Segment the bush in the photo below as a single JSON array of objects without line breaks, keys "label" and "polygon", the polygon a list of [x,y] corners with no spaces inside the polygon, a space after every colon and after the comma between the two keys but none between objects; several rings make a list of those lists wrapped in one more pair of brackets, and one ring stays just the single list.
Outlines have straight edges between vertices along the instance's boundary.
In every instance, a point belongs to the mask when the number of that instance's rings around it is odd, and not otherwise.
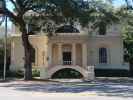
[{"label": "bush", "polygon": [[16,71],[12,72],[14,71],[7,71],[7,75],[5,76],[10,77],[22,78],[24,76],[24,72],[20,70],[18,71],[14,72]]},{"label": "bush", "polygon": [[[24,76],[22,71],[13,72],[8,70],[6,72],[6,77],[11,78],[11,77],[22,78]],[[3,71],[0,71],[0,78],[4,77],[3,76]]]},{"label": "bush", "polygon": [[76,79],[81,78],[83,77],[80,72],[77,71],[73,69],[69,68],[64,68],[66,69],[62,69],[56,72],[52,75],[52,78],[56,78],[54,79],[59,78],[65,78],[67,79],[78,78]]},{"label": "bush", "polygon": [[38,69],[32,69],[32,77],[40,77],[40,70]]},{"label": "bush", "polygon": [[[13,71],[15,72],[7,71],[7,77],[15,77],[20,78],[24,77],[24,71],[20,70],[16,71],[17,72]],[[33,69],[32,72],[32,77],[39,77],[40,75],[40,71],[37,69]]]},{"label": "bush", "polygon": [[[4,67],[4,49],[2,48],[0,48],[0,71],[3,71]],[[10,62],[9,50],[7,50],[7,61],[6,65],[8,66],[6,66],[7,70],[9,70]]]},{"label": "bush", "polygon": [[117,70],[113,69],[95,69],[95,73],[96,77],[129,77],[129,71],[128,70],[124,70],[116,69]]},{"label": "bush", "polygon": [[[0,71],[3,71],[4,61],[4,39],[2,38],[0,38],[0,46],[1,44],[0,51]],[[10,49],[11,51],[10,46],[11,41],[9,37],[7,40],[7,51],[6,49],[7,53],[7,67],[6,65],[7,69],[8,70],[9,70],[10,60]]]}]

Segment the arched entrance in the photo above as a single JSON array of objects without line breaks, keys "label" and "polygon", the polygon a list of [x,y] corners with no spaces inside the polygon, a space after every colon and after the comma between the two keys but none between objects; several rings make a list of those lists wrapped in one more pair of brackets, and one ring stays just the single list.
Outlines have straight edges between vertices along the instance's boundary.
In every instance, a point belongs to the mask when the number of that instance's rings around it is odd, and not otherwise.
[{"label": "arched entrance", "polygon": [[54,74],[50,77],[54,79],[57,78],[61,78],[66,79],[64,78],[71,79],[78,79],[83,78],[83,75],[79,72],[71,68],[66,68],[59,70],[54,73]]},{"label": "arched entrance", "polygon": [[71,66],[67,65],[63,66],[64,65],[57,65],[59,66],[55,66],[47,69],[47,73],[49,74],[47,74],[49,78],[53,78],[56,76],[54,75],[59,75],[61,73],[62,74],[64,72],[68,74],[67,78],[68,78],[70,74],[75,77],[76,78],[74,74],[74,73],[77,74],[80,74],[78,75],[77,76],[79,76],[77,78],[88,78],[88,70],[84,69],[83,67],[77,66]]}]

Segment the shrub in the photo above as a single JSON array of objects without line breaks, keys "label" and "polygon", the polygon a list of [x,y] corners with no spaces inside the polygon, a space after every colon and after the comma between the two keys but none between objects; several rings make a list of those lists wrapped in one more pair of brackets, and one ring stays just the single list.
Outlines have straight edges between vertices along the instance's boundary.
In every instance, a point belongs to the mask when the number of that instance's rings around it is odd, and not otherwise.
[{"label": "shrub", "polygon": [[38,69],[32,69],[32,76],[35,77],[40,77],[40,70]]},{"label": "shrub", "polygon": [[52,75],[52,78],[56,78],[54,79],[59,78],[65,78],[67,79],[78,78],[76,79],[81,78],[83,77],[80,72],[77,71],[73,69],[69,68],[64,68],[66,69],[62,69],[56,72]]}]

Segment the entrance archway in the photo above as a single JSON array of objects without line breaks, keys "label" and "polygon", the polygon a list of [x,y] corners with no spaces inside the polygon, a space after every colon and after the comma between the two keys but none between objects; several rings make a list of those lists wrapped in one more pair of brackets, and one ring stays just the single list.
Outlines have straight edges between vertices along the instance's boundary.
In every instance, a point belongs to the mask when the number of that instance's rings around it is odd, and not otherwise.
[{"label": "entrance archway", "polygon": [[64,78],[71,79],[78,79],[83,78],[83,75],[79,72],[74,69],[70,68],[63,68],[65,69],[61,69],[55,72],[55,73],[50,77],[54,79],[57,78],[61,78],[66,79]]},{"label": "entrance archway", "polygon": [[[71,72],[73,72],[76,71],[80,73],[83,78],[88,78],[88,70],[85,69],[79,66],[71,66],[67,65],[63,66],[62,65],[59,65],[52,67],[48,69],[47,68],[48,77],[51,78],[52,78],[53,75],[57,72],[61,70],[61,73],[63,69],[70,69],[75,70]],[[68,71],[69,73],[69,70]]]}]

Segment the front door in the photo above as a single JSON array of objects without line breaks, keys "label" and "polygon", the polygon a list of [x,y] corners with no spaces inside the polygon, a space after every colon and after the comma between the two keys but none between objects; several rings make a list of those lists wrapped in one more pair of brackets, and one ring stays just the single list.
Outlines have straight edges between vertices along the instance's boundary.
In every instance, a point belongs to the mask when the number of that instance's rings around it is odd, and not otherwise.
[{"label": "front door", "polygon": [[71,52],[63,52],[63,65],[71,65],[72,63],[71,56]]}]

